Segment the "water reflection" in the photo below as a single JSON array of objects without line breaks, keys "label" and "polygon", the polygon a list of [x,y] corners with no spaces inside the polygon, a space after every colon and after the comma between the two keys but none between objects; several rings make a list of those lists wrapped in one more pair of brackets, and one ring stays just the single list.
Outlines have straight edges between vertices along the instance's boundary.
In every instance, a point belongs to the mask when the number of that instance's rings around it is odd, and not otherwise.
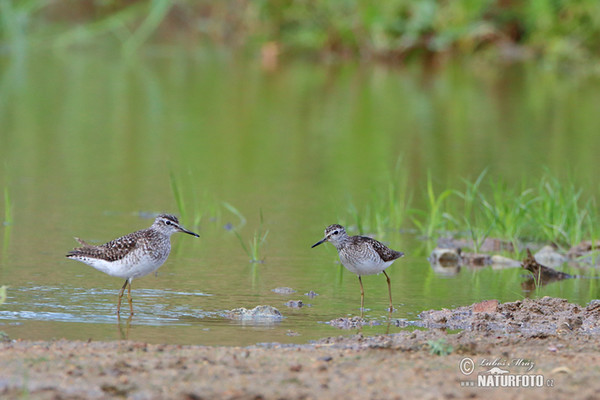
[{"label": "water reflection", "polygon": [[[144,277],[135,293],[139,315],[118,325],[131,339],[212,344],[251,344],[260,341],[304,341],[339,332],[323,322],[357,313],[357,281],[338,263],[334,248],[317,255],[308,251],[316,231],[331,221],[357,227],[373,211],[374,193],[394,193],[387,186],[398,162],[415,208],[427,210],[426,180],[429,173],[436,188],[455,188],[487,168],[490,179],[501,177],[508,182],[522,182],[524,170],[532,180],[547,168],[560,179],[575,169],[574,181],[584,192],[598,195],[595,172],[600,147],[600,125],[596,110],[599,98],[598,82],[559,78],[529,65],[491,72],[459,63],[430,74],[417,66],[394,69],[344,63],[329,67],[300,63],[282,65],[273,73],[265,73],[257,63],[206,52],[196,58],[183,55],[164,58],[152,56],[128,63],[110,54],[41,54],[0,61],[0,190],[9,185],[13,206],[13,224],[1,229],[0,284],[10,285],[7,302],[0,309],[0,324],[23,323],[1,327],[18,337],[41,338],[57,337],[115,339],[115,281],[83,266],[69,265],[62,254],[70,248],[72,231],[101,243],[146,223],[139,220],[154,212],[179,212],[182,223],[198,225],[202,239],[192,245],[174,238],[172,255],[156,277]],[[406,216],[383,235],[392,243],[399,243],[408,255],[402,264],[389,269],[397,317],[413,319],[422,310],[470,304],[487,297],[509,302],[521,297],[522,273],[516,269],[464,268],[428,264],[429,244],[407,230],[411,216]],[[280,308],[286,318],[271,327],[242,326],[222,317],[224,311],[261,304]],[[584,303],[600,294],[597,280],[574,279],[540,288],[535,295],[553,295]],[[265,264],[251,264],[234,233],[222,227],[233,226],[247,239],[260,228],[259,209],[264,212],[264,226],[270,233],[264,245]],[[386,283],[377,279],[365,280],[370,319],[385,319],[386,309]],[[291,286],[301,293],[318,292],[310,308],[285,309],[283,303],[296,299],[271,293],[272,287]],[[171,176],[179,178],[182,204],[175,199]],[[223,203],[231,204],[247,220],[244,225]],[[390,331],[383,326],[363,327],[369,333]],[[385,218],[395,210],[386,207],[380,217]],[[297,337],[285,335],[288,330],[300,333]]]},{"label": "water reflection", "polygon": [[128,318],[122,318],[126,321],[122,324],[122,319],[119,313],[117,313],[117,325],[119,330],[119,334],[120,340],[129,340],[129,335],[131,327],[131,324],[133,317],[131,313]]}]

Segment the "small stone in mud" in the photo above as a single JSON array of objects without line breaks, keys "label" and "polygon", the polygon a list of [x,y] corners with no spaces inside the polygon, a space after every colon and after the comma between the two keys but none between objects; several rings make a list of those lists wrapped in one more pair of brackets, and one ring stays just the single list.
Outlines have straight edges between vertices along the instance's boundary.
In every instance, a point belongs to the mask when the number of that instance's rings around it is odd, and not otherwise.
[{"label": "small stone in mud", "polygon": [[286,335],[292,337],[299,336],[300,334],[298,332],[290,330],[287,330]]},{"label": "small stone in mud", "polygon": [[493,300],[488,300],[473,304],[473,312],[476,313],[480,313],[484,312],[488,313],[492,312],[496,312],[499,302],[495,299],[491,299]]},{"label": "small stone in mud", "polygon": [[302,308],[304,305],[302,301],[303,300],[291,300],[287,302],[284,304],[288,307],[293,308]]},{"label": "small stone in mud", "polygon": [[310,290],[310,291],[304,294],[306,296],[310,298],[313,298],[319,295],[319,294],[315,292],[312,290]]},{"label": "small stone in mud", "polygon": [[289,287],[279,287],[277,288],[271,290],[271,291],[278,294],[291,294],[296,292],[297,291]]},{"label": "small stone in mud", "polygon": [[381,325],[380,321],[371,320],[373,321],[368,321],[363,318],[355,316],[356,317],[346,318],[342,317],[326,322],[330,325],[336,327],[340,329],[353,329],[361,327],[366,325],[370,326],[374,326]]},{"label": "small stone in mud", "polygon": [[283,318],[283,317],[279,310],[271,306],[265,305],[259,305],[254,308],[249,310],[245,308],[237,308],[226,312],[225,316],[228,318],[238,320],[279,320]]}]

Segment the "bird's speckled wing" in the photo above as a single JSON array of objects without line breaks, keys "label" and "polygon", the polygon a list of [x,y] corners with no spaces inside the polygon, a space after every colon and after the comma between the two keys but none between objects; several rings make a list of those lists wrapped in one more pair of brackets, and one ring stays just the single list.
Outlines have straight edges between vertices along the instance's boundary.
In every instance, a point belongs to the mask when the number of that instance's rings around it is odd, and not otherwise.
[{"label": "bird's speckled wing", "polygon": [[82,247],[76,248],[67,254],[67,258],[93,258],[102,259],[106,261],[111,262],[123,259],[128,254],[139,245],[139,241],[141,236],[140,231],[131,234],[113,240],[105,244],[99,246],[89,245],[85,245]]},{"label": "bird's speckled wing", "polygon": [[393,250],[387,247],[380,242],[374,239],[368,237],[362,236],[362,240],[368,241],[372,245],[373,249],[377,252],[383,261],[386,262],[392,261],[404,256],[404,253]]}]

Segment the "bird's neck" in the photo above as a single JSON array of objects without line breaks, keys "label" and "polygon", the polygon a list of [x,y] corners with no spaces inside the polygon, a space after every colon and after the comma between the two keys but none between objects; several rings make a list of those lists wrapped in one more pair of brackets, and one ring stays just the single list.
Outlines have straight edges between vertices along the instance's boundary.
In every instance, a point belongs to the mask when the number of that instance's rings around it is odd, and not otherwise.
[{"label": "bird's neck", "polygon": [[344,236],[339,238],[334,242],[332,242],[335,247],[339,250],[345,247],[349,242],[349,236]]}]

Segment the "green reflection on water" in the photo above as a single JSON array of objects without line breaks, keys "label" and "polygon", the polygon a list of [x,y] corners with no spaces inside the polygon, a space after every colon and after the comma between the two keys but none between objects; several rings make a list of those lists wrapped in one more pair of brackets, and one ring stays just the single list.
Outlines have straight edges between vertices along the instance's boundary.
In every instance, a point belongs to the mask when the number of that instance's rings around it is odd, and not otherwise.
[{"label": "green reflection on water", "polygon": [[[464,62],[431,72],[411,65],[398,70],[354,64],[323,66],[293,63],[273,72],[264,72],[255,60],[243,60],[216,53],[173,54],[147,57],[128,63],[111,54],[31,55],[16,59],[0,59],[0,187],[10,190],[13,223],[3,231],[0,283],[10,286],[6,311],[32,311],[33,319],[19,318],[23,325],[2,329],[18,337],[118,338],[118,327],[106,321],[121,283],[86,266],[66,260],[63,255],[74,246],[73,236],[102,242],[151,224],[151,212],[178,211],[170,176],[179,177],[180,190],[190,204],[184,226],[198,225],[200,240],[192,242],[173,237],[173,253],[156,277],[134,280],[133,295],[142,310],[138,322],[190,314],[181,325],[147,326],[133,320],[131,334],[136,340],[238,344],[275,340],[301,342],[339,331],[318,322],[358,312],[359,294],[357,278],[339,267],[334,248],[309,249],[329,223],[353,221],[348,212],[351,203],[359,214],[372,203],[373,194],[389,183],[398,162],[416,207],[423,205],[428,171],[438,192],[461,185],[461,178],[474,179],[487,167],[489,177],[516,183],[542,176],[545,168],[561,180],[570,175],[588,196],[599,194],[595,179],[596,156],[600,153],[600,120],[597,115],[599,81],[546,72],[527,65],[486,70]],[[487,297],[507,301],[523,298],[521,271],[464,270],[448,278],[434,272],[425,259],[430,247],[410,234],[386,232],[385,242],[409,255],[389,268],[398,318],[414,319],[420,310],[469,304]],[[236,307],[250,307],[265,303],[274,305],[290,318],[272,327],[242,327],[212,314]],[[226,201],[248,219],[239,234],[247,238],[259,229],[261,209],[269,235],[261,251],[265,264],[252,265],[233,232],[223,227],[237,224],[238,217],[221,206]],[[562,281],[540,289],[535,295],[553,295],[584,303],[598,296],[596,279]],[[365,277],[366,304],[372,317],[384,318],[387,295],[384,277]],[[37,287],[65,287],[64,296],[43,297]],[[291,299],[312,303],[312,307],[292,311],[282,304]],[[281,286],[295,287],[297,294],[285,298],[270,291]],[[181,299],[169,291],[212,295]],[[143,289],[168,292],[144,300]],[[52,317],[59,308],[68,322],[53,322]],[[321,295],[310,300],[302,295],[311,289]],[[34,318],[43,312],[50,312],[49,322]],[[93,289],[102,289],[103,293],[75,296]],[[288,329],[301,336],[287,336]]]}]

